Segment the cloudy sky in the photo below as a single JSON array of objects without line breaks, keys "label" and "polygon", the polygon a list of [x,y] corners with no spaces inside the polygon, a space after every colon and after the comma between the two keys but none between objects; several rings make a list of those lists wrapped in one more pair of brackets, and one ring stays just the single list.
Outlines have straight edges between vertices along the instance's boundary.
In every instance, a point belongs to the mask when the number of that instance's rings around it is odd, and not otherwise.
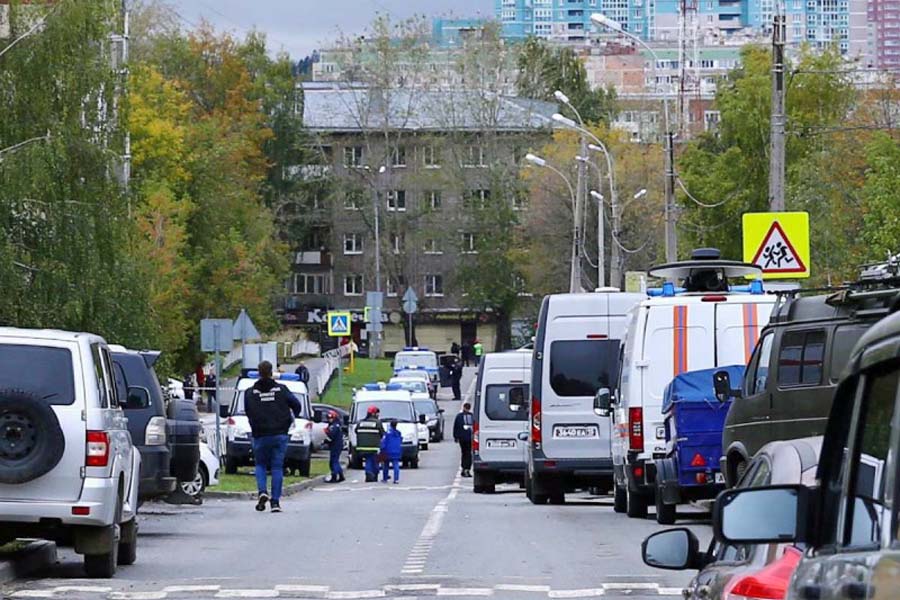
[{"label": "cloudy sky", "polygon": [[324,46],[342,32],[349,34],[362,33],[378,12],[400,19],[415,15],[436,16],[493,16],[494,0],[168,0],[186,22],[198,23],[203,17],[218,29],[229,30],[241,35],[254,26],[267,33],[270,47],[274,49],[285,49],[296,59],[304,57],[314,49]]}]

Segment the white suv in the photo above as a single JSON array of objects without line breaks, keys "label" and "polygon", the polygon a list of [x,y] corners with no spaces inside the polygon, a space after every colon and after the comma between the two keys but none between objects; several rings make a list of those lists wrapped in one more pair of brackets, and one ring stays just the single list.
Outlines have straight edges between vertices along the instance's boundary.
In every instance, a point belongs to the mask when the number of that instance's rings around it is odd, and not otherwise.
[{"label": "white suv", "polygon": [[[73,541],[75,552],[84,555],[85,569],[89,577],[113,577],[118,564],[132,564],[136,559],[137,531],[136,518],[141,455],[133,446],[121,405],[127,399],[118,398],[109,349],[103,339],[91,334],[56,331],[0,328],[0,545],[18,537],[37,537]],[[148,393],[142,388],[129,388],[128,395]]]}]

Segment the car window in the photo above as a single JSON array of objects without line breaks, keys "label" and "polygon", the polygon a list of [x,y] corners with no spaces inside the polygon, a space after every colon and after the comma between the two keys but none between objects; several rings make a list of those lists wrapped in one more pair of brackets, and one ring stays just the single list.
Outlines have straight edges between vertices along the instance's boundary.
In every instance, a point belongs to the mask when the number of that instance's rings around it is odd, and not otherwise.
[{"label": "car window", "polygon": [[817,385],[821,384],[824,362],[825,332],[821,330],[813,331],[788,331],[783,336],[779,354],[777,375],[779,386],[784,387]]},{"label": "car window", "polygon": [[96,386],[98,391],[99,403],[102,408],[108,408],[110,405],[110,396],[108,387],[105,378],[103,362],[101,355],[100,344],[91,344],[92,361],[94,370]]},{"label": "car window", "polygon": [[415,401],[414,403],[416,410],[418,414],[424,414],[429,417],[437,415],[437,406],[433,401],[429,400],[423,401]]},{"label": "car window", "polygon": [[846,546],[863,547],[879,543],[885,522],[890,516],[890,507],[886,497],[886,480],[888,472],[892,470],[895,457],[890,453],[892,428],[900,378],[900,370],[895,368],[867,376],[864,396],[859,408],[856,429],[858,433],[854,447],[851,477],[847,496],[844,500],[844,526]]},{"label": "car window", "polygon": [[612,389],[617,379],[619,340],[552,341],[550,353],[550,383],[553,390],[557,395],[565,397],[582,396],[594,396],[598,389],[605,387]]},{"label": "car window", "polygon": [[[738,488],[758,487],[768,485],[771,481],[771,465],[765,457],[759,456],[750,464],[737,485]],[[725,544],[717,543],[713,551],[716,561],[727,562],[744,562],[751,559],[754,549],[753,545],[739,544]]]},{"label": "car window", "polygon": [[68,349],[39,346],[0,344],[0,389],[18,390],[35,396],[48,404],[59,405],[72,405],[75,400],[75,387],[71,353]]},{"label": "car window", "polygon": [[830,366],[830,371],[829,375],[832,382],[836,382],[840,379],[849,360],[850,354],[857,341],[870,327],[872,323],[856,323],[858,324],[843,325],[836,328],[832,335]]},{"label": "car window", "polygon": [[[528,406],[526,400],[529,396],[529,384],[501,384],[499,385],[488,385],[485,394],[485,412],[489,419],[499,421],[526,421],[528,417]],[[510,405],[518,405],[518,410],[514,411],[510,409]]]},{"label": "car window", "polygon": [[774,337],[774,332],[769,332],[763,336],[758,344],[751,359],[750,365],[745,378],[744,396],[754,395],[763,392],[766,388],[772,348]]}]

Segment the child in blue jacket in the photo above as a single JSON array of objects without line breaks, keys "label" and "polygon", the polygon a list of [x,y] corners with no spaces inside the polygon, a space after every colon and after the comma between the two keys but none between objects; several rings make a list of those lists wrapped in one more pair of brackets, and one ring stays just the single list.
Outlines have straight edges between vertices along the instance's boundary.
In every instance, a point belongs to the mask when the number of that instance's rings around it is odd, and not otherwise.
[{"label": "child in blue jacket", "polygon": [[383,482],[387,484],[388,476],[389,463],[393,463],[393,480],[394,484],[399,484],[400,464],[402,457],[402,434],[397,428],[397,420],[392,420],[388,429],[383,436],[380,448],[381,453],[384,457],[383,468]]}]

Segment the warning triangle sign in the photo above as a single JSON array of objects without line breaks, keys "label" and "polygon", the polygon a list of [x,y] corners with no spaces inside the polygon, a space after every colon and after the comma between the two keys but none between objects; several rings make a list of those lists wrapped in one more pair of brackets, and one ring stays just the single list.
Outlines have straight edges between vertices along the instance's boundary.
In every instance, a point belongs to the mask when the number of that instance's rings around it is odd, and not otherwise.
[{"label": "warning triangle sign", "polygon": [[800,255],[796,250],[778,221],[774,221],[762,241],[751,262],[761,267],[764,273],[805,273],[807,269]]}]

